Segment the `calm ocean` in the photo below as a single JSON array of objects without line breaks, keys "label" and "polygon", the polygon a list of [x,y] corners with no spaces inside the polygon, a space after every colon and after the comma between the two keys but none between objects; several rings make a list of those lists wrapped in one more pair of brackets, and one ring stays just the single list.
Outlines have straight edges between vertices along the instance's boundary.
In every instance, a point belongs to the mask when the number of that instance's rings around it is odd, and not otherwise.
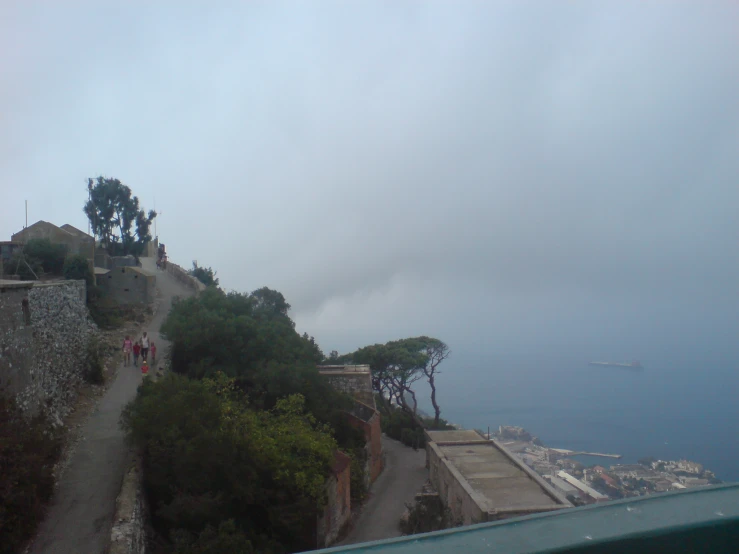
[{"label": "calm ocean", "polygon": [[[439,401],[445,418],[466,428],[492,429],[500,425],[522,426],[538,437],[548,446],[623,455],[622,463],[634,462],[645,455],[665,459],[687,458],[701,463],[724,481],[739,481],[739,388],[736,368],[721,365],[710,367],[683,367],[642,360],[644,371],[589,366],[587,358],[576,360],[491,360],[483,354],[477,357],[454,352],[439,378]],[[604,458],[590,458],[583,463],[614,463]]]}]

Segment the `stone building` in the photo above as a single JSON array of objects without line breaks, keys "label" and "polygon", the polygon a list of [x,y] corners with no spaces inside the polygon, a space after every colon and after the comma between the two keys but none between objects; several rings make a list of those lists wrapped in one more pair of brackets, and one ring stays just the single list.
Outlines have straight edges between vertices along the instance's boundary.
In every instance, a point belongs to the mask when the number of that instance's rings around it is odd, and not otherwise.
[{"label": "stone building", "polygon": [[467,525],[571,507],[572,503],[496,441],[487,440],[475,431],[455,430],[451,431],[427,431],[427,463],[430,479],[444,505],[450,509],[453,521]]},{"label": "stone building", "polygon": [[156,276],[138,267],[132,266],[124,266],[111,269],[95,268],[95,277],[97,286],[102,289],[109,298],[121,304],[127,304],[148,303],[153,301],[155,297]]},{"label": "stone building", "polygon": [[326,377],[335,389],[348,394],[364,404],[376,409],[371,377],[370,365],[324,365],[318,367],[320,373]]},{"label": "stone building", "polygon": [[383,457],[381,435],[380,415],[376,408],[371,378],[370,365],[325,365],[318,367],[320,374],[327,378],[334,388],[353,397],[356,405],[347,414],[349,422],[354,427],[362,430],[365,434],[367,458],[366,474],[368,478],[367,486],[374,482],[383,469]]},{"label": "stone building", "polygon": [[49,239],[52,243],[66,245],[68,254],[81,254],[90,260],[93,256],[94,241],[93,237],[68,224],[59,227],[46,221],[41,220],[12,235],[11,242],[24,244],[33,239]]}]

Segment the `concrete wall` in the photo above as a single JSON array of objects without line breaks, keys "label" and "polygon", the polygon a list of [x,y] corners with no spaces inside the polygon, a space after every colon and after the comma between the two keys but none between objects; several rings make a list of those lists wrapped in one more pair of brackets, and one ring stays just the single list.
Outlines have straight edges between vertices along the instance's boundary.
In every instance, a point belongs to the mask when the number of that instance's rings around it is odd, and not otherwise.
[{"label": "concrete wall", "polygon": [[145,554],[147,542],[146,526],[148,511],[143,488],[142,476],[143,474],[140,459],[136,458],[132,463],[124,477],[120,492],[116,500],[116,509],[111,530],[111,542],[108,554]]},{"label": "concrete wall", "polygon": [[354,427],[363,431],[366,441],[365,449],[367,456],[365,468],[365,486],[369,487],[377,478],[383,470],[384,462],[382,451],[380,414],[376,410],[357,402],[358,407],[363,408],[348,414],[350,424]]},{"label": "concrete wall", "polygon": [[87,234],[72,233],[51,223],[43,221],[39,221],[12,236],[12,241],[25,243],[32,239],[41,239],[45,238],[56,244],[64,244],[67,248],[69,254],[80,254],[90,259],[93,254],[93,238]]},{"label": "concrete wall", "polygon": [[342,531],[349,522],[351,514],[350,479],[350,458],[341,452],[337,452],[332,474],[326,482],[327,504],[317,523],[317,548],[329,547],[338,539]]},{"label": "concrete wall", "polygon": [[15,286],[4,282],[0,282],[0,386],[5,394],[13,396],[24,410],[33,413],[42,406],[46,408],[55,423],[60,424],[62,419],[68,412],[76,398],[77,386],[83,377],[87,344],[96,331],[94,324],[89,320],[85,302],[86,290],[84,281],[62,281],[32,286],[19,282]]},{"label": "concrete wall", "polygon": [[469,486],[464,478],[451,463],[446,460],[436,444],[431,442],[427,444],[427,463],[429,471],[429,478],[432,484],[437,491],[442,502],[450,509],[453,522],[461,521],[465,525],[484,522],[488,521],[488,514],[482,510],[474,498],[476,494]]},{"label": "concrete wall", "polygon": [[97,285],[102,289],[108,297],[122,304],[129,304],[148,303],[153,301],[155,297],[156,279],[155,275],[150,275],[137,267],[118,267],[111,270],[106,274],[97,275],[96,278]]},{"label": "concrete wall", "polygon": [[352,396],[360,402],[375,409],[376,407],[372,385],[371,374],[369,366],[318,366],[319,372],[326,377],[335,389],[348,394]]}]

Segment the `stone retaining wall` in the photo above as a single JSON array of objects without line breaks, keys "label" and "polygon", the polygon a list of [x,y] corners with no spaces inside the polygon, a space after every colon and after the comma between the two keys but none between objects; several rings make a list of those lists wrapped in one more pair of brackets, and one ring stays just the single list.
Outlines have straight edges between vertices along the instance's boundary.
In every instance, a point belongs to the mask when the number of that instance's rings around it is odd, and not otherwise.
[{"label": "stone retaining wall", "polygon": [[32,413],[44,405],[55,424],[60,425],[64,416],[68,413],[76,398],[77,385],[83,380],[88,342],[96,332],[96,327],[89,318],[85,302],[86,290],[85,281],[61,281],[41,284],[25,283],[0,285],[0,387],[4,393],[15,397],[22,409]]},{"label": "stone retaining wall", "polygon": [[143,492],[142,473],[140,458],[136,458],[131,464],[128,471],[124,477],[120,492],[116,500],[116,509],[111,534],[110,554],[145,554],[147,542],[146,524],[147,518],[145,496]]}]

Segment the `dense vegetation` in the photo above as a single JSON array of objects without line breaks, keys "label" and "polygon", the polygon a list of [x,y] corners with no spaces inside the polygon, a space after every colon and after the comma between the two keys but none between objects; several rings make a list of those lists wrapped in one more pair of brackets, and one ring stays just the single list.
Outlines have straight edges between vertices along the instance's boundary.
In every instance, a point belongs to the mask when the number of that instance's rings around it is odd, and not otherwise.
[{"label": "dense vegetation", "polygon": [[171,342],[170,358],[172,373],[159,381],[149,380],[140,388],[137,398],[125,411],[124,420],[131,439],[144,453],[145,485],[159,537],[158,551],[182,553],[239,552],[288,552],[314,548],[316,519],[325,501],[324,485],[337,448],[351,455],[355,498],[362,495],[364,436],[348,424],[344,412],[352,406],[352,399],[335,391],[315,368],[324,356],[312,338],[298,335],[288,314],[289,306],[280,292],[262,288],[250,294],[227,293],[210,286],[198,296],[175,302],[161,330]]},{"label": "dense vegetation", "polygon": [[88,291],[95,286],[94,277],[90,268],[90,263],[85,256],[78,254],[68,256],[64,261],[63,268],[63,274],[65,279],[74,280],[85,280],[87,285]]},{"label": "dense vegetation", "polygon": [[66,245],[52,243],[49,239],[29,239],[22,250],[16,251],[4,271],[9,274],[18,274],[23,280],[34,280],[45,275],[61,275],[67,253]]},{"label": "dense vegetation", "polygon": [[[251,410],[246,394],[221,373],[199,381],[171,374],[159,382],[147,381],[142,387],[138,398],[125,412],[124,419],[134,440],[145,449],[145,485],[155,507],[155,526],[167,530],[175,551],[187,551],[198,538],[202,542],[208,526],[215,528],[230,520],[232,524],[231,534],[241,535],[261,551],[298,550],[311,545],[318,509],[324,501],[324,483],[337,446],[329,427],[318,422],[306,409],[302,395],[291,395],[278,400],[271,410]],[[212,540],[222,540],[217,532]]]},{"label": "dense vegetation", "polygon": [[0,554],[10,554],[16,552],[24,542],[30,539],[42,517],[44,506],[51,497],[54,486],[53,468],[61,453],[61,438],[42,414],[30,419],[25,417],[15,402],[0,396],[0,538]]}]

